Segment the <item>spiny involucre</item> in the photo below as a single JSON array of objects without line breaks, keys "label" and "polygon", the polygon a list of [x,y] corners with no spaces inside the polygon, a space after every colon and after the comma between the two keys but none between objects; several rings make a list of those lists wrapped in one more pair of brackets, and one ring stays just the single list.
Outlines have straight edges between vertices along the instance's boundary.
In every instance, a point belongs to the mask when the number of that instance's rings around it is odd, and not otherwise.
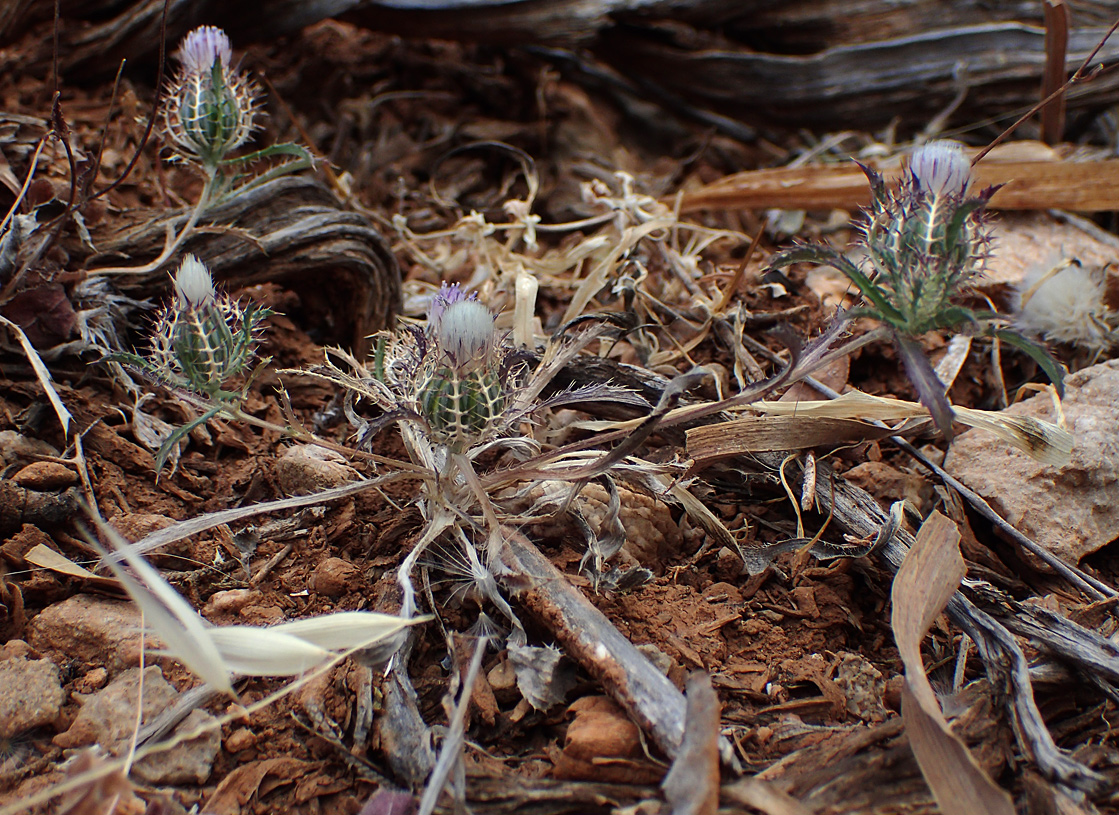
[{"label": "spiny involucre", "polygon": [[193,255],[187,255],[174,278],[174,297],[157,317],[151,341],[151,350],[144,367],[150,373],[171,384],[214,397],[223,396],[222,386],[231,378],[244,370],[253,357],[259,323],[272,312],[268,309],[253,305],[245,310],[229,296],[217,290],[205,265]]},{"label": "spiny involucre", "polygon": [[427,340],[432,346],[432,352],[427,354],[417,384],[417,399],[419,411],[428,424],[436,440],[456,450],[465,450],[482,440],[495,425],[505,406],[504,388],[499,375],[495,346],[496,342],[493,314],[472,295],[468,296],[457,286],[444,284],[433,299],[428,315]]},{"label": "spiny involucre", "polygon": [[230,66],[232,52],[230,40],[219,28],[204,26],[192,31],[185,37],[176,54],[181,67],[165,92],[162,108],[163,129],[178,153],[187,158],[199,161],[212,173],[226,155],[246,143],[255,131],[254,119],[257,108],[258,88],[246,73]]},{"label": "spiny involucre", "polygon": [[951,299],[981,272],[989,251],[990,231],[984,222],[981,211],[995,190],[990,189],[973,198],[965,198],[970,181],[970,163],[959,143],[938,140],[916,149],[897,189],[890,189],[877,172],[864,167],[872,188],[872,200],[863,229],[873,283],[879,288],[893,313],[876,314],[907,335],[916,336],[942,326],[942,320],[952,306]]}]

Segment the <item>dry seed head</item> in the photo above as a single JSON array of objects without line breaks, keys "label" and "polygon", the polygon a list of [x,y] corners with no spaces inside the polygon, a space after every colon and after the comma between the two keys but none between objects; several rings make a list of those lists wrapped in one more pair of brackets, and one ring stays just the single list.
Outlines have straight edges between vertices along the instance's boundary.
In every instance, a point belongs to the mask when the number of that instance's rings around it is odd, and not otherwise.
[{"label": "dry seed head", "polygon": [[1015,322],[1020,329],[1032,335],[1039,335],[1050,341],[1072,344],[1091,350],[1104,349],[1116,341],[1113,329],[1116,318],[1106,305],[1106,270],[1099,267],[1086,268],[1077,260],[1069,260],[1057,266],[1039,263],[1030,268],[1018,288]]}]

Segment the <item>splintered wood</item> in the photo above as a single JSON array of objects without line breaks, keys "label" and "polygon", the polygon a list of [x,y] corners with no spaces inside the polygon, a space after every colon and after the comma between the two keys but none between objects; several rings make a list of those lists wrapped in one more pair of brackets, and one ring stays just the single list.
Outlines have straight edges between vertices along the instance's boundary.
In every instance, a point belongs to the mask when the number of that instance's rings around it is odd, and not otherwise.
[{"label": "splintered wood", "polygon": [[[870,200],[869,184],[862,170],[852,162],[843,165],[766,169],[733,174],[681,196],[680,212],[687,213],[708,209],[852,209],[867,205]],[[1081,163],[1057,160],[1000,162],[985,160],[976,165],[973,191],[996,185],[1002,185],[991,200],[991,208],[1007,210],[1043,210],[1052,208],[1085,212],[1119,210],[1119,160],[1090,161]],[[900,168],[882,172],[890,180],[900,177]]]}]

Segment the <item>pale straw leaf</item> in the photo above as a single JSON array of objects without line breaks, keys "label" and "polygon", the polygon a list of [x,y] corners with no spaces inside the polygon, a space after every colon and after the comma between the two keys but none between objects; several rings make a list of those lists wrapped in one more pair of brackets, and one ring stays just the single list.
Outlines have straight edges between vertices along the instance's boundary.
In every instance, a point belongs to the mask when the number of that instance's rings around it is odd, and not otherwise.
[{"label": "pale straw leaf", "polygon": [[335,654],[292,635],[278,631],[276,627],[259,627],[234,625],[211,628],[209,634],[229,669],[235,673],[246,676],[288,676],[301,674],[334,658]]},{"label": "pale straw leaf", "polygon": [[116,556],[103,555],[103,559],[144,614],[146,622],[167,647],[166,652],[178,660],[210,686],[219,691],[235,696],[229,674],[231,669],[225,662],[210,634],[217,629],[209,628],[204,620],[170,584],[134,550],[133,546],[108,523],[95,519],[99,531],[110,543],[129,568],[125,568]]},{"label": "pale straw leaf", "polygon": [[[1012,415],[1004,411],[986,411],[953,406],[956,422],[991,432],[1003,441],[1024,452],[1041,463],[1059,466],[1069,461],[1075,439],[1070,432],[1056,424],[1035,418]],[[926,417],[929,411],[921,404],[900,400],[874,396],[856,391],[850,391],[833,400],[790,402],[758,402],[749,407],[759,412],[772,415],[790,415],[887,421]]]},{"label": "pale straw leaf", "polygon": [[370,646],[390,638],[408,626],[427,621],[430,617],[403,618],[398,616],[366,611],[350,611],[330,614],[287,622],[272,627],[268,630],[296,637],[320,648],[336,651],[346,651]]},{"label": "pale straw leaf", "polygon": [[1069,462],[1074,444],[1074,438],[1070,432],[1052,423],[1030,417],[956,407],[955,412],[959,421],[970,426],[984,429],[996,435],[999,439],[1024,452],[1041,463],[1060,466]]}]

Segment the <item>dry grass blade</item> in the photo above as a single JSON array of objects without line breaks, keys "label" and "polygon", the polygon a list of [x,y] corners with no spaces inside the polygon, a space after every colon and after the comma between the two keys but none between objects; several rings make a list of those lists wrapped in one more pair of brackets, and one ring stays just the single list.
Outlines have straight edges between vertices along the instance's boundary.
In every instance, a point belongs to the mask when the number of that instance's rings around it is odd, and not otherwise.
[{"label": "dry grass blade", "polygon": [[331,614],[297,620],[273,626],[270,630],[284,633],[325,649],[339,651],[367,647],[390,638],[409,626],[429,621],[433,617],[425,616],[407,619],[393,615],[364,611],[350,611]]},{"label": "dry grass blade", "polygon": [[839,446],[884,438],[893,435],[895,431],[855,419],[809,416],[775,416],[771,417],[747,417],[734,421],[692,428],[687,431],[687,454],[701,467],[718,460],[750,452],[787,451],[823,446]]},{"label": "dry grass blade", "polygon": [[105,555],[103,559],[137,605],[141,608],[149,625],[168,647],[170,653],[204,681],[219,691],[234,695],[229,671],[215,642],[211,639],[206,623],[181,595],[163,579],[112,526],[96,519],[97,529],[110,543],[129,568],[124,568],[117,558]]},{"label": "dry grass blade", "polygon": [[0,323],[11,329],[16,335],[27,359],[34,371],[60,421],[64,434],[69,436],[69,426],[72,416],[61,400],[53,384],[51,376],[39,355],[22,329],[16,324],[0,315]]},{"label": "dry grass blade", "polygon": [[[470,706],[473,691],[489,639],[483,637],[476,641],[471,659],[461,686],[459,699],[454,708],[438,759],[429,779],[420,802],[418,815],[431,815],[442,793],[450,783],[458,788],[458,795],[464,794],[464,769],[462,765],[462,755],[465,742],[466,716]],[[456,799],[456,811],[461,801]]]},{"label": "dry grass blade", "polygon": [[905,669],[902,713],[910,743],[927,783],[944,815],[1012,815],[1015,811],[1010,796],[987,776],[963,743],[949,728],[925,672],[919,647],[934,619],[942,612],[967,572],[958,548],[960,536],[955,524],[935,511],[923,524],[893,583],[891,625]]},{"label": "dry grass blade", "polygon": [[249,626],[221,626],[207,629],[207,637],[216,647],[227,670],[233,673],[246,676],[296,676],[332,659],[336,654],[290,634],[275,631],[275,629]]}]

